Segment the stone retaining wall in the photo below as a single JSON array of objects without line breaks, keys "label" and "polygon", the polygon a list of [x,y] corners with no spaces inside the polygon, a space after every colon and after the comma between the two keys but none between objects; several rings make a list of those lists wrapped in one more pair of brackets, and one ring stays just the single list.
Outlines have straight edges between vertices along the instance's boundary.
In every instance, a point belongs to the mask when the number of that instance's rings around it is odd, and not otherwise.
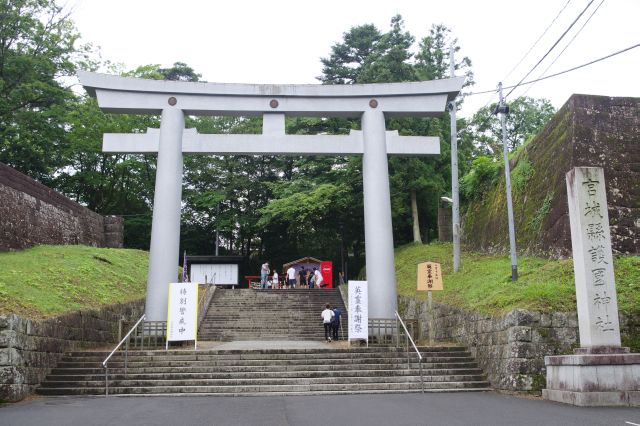
[{"label": "stone retaining wall", "polygon": [[130,303],[108,306],[100,309],[73,313],[42,321],[27,320],[12,314],[0,315],[0,401],[19,401],[31,393],[57,363],[66,351],[89,348],[110,346],[117,341],[119,320],[123,319],[127,320],[138,319],[144,311],[144,299]]},{"label": "stone retaining wall", "polygon": [[81,244],[100,247],[123,248],[123,221],[122,217],[108,216],[104,217],[71,200],[57,192],[0,162],[0,251],[19,250],[41,244]]},{"label": "stone retaining wall", "polygon": [[[557,258],[571,257],[571,239],[565,174],[575,167],[602,167],[605,173],[610,231],[614,253],[629,254],[640,254],[640,162],[640,98],[573,95],[566,103],[534,138],[515,153],[510,161],[512,176],[519,176],[520,184],[514,179],[512,192],[515,227],[518,231],[518,253]],[[504,218],[505,184],[502,170],[498,179],[485,194],[469,203],[462,216],[462,242],[477,251],[495,253],[509,253],[508,223]]]},{"label": "stone retaining wall", "polygon": [[[514,391],[540,391],[546,384],[544,356],[572,353],[573,349],[579,346],[578,320],[576,312],[543,314],[518,309],[501,316],[491,316],[434,303],[434,315],[433,326],[435,342],[454,342],[467,346],[487,375],[492,386],[496,389]],[[403,318],[419,320],[421,338],[428,339],[429,323],[427,301],[403,297],[399,297],[399,309]],[[640,318],[620,317],[623,341],[640,335]]]}]

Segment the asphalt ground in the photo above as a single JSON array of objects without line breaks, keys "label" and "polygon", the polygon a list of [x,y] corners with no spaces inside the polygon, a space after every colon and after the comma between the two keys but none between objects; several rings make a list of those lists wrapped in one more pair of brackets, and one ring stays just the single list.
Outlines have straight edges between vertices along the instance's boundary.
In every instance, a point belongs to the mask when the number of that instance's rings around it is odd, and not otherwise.
[{"label": "asphalt ground", "polygon": [[401,394],[273,397],[196,397],[192,396],[140,397],[78,397],[36,398],[13,404],[6,404],[0,407],[0,425],[30,426],[121,425],[173,425],[180,426],[199,425],[222,426],[232,425],[285,426],[291,425],[310,426],[410,426],[463,426],[539,425],[580,426],[600,425],[613,426],[640,426],[640,408],[580,408],[538,399],[524,398],[488,392],[473,393]]}]

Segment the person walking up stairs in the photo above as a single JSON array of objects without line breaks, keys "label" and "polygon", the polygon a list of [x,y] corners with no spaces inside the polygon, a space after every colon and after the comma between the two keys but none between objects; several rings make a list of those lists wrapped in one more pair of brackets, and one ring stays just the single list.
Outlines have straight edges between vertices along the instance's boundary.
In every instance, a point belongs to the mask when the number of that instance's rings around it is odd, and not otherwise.
[{"label": "person walking up stairs", "polygon": [[325,309],[322,311],[321,316],[323,320],[324,329],[325,337],[325,341],[330,342],[332,341],[331,335],[332,333],[332,323],[335,315],[331,308],[330,304],[326,304]]}]

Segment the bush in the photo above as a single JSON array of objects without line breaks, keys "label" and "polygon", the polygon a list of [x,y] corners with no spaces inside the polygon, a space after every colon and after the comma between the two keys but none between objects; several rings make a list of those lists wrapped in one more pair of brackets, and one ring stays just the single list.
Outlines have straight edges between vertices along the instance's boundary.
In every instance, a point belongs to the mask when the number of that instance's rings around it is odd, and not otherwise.
[{"label": "bush", "polygon": [[520,158],[514,168],[511,172],[511,178],[512,186],[515,192],[520,192],[524,190],[527,184],[534,173],[534,170],[530,162],[526,153],[526,151]]},{"label": "bush", "polygon": [[496,184],[499,173],[502,164],[489,157],[482,156],[475,159],[472,164],[471,170],[460,181],[460,193],[465,200],[470,200],[478,198],[492,186]]}]

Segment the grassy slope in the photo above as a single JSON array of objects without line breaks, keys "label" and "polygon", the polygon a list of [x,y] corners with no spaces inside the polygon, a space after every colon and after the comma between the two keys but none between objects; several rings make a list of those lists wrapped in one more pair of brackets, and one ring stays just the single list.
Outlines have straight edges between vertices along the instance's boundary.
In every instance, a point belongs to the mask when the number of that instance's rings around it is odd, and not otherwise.
[{"label": "grassy slope", "polygon": [[[138,250],[104,249],[82,246],[41,246],[20,252],[0,253],[0,313],[12,312],[27,318],[45,318],[76,310],[129,301],[141,298],[145,296],[148,253]],[[489,256],[463,251],[461,273],[452,274],[452,245],[438,243],[429,245],[410,244],[396,249],[396,267],[399,294],[426,299],[426,293],[416,291],[416,265],[427,260],[442,263],[445,291],[433,293],[436,301],[491,314],[504,313],[517,307],[542,312],[575,310],[575,295],[571,260],[552,261],[534,257],[519,257],[518,264],[520,278],[515,284],[510,281],[510,259],[506,256]],[[616,284],[620,311],[626,314],[640,314],[640,256],[628,256],[615,259]]]},{"label": "grassy slope", "polygon": [[[399,294],[426,299],[426,292],[417,293],[416,286],[417,263],[431,261],[442,263],[444,291],[434,293],[434,301],[491,314],[501,314],[518,307],[539,312],[562,311],[572,311],[576,309],[575,292],[572,260],[550,260],[534,257],[519,257],[518,262],[519,281],[511,282],[511,271],[509,256],[490,256],[469,252],[462,252],[461,271],[453,275],[452,245],[438,243],[429,245],[411,244],[396,249],[396,270]],[[624,314],[640,314],[640,256],[626,256],[615,259],[614,263],[619,309]]]},{"label": "grassy slope", "polygon": [[130,301],[145,297],[148,260],[148,253],[143,251],[122,249],[108,249],[71,245],[67,246],[41,246],[18,252],[10,252],[0,253],[0,313],[15,313],[26,318],[45,318],[77,310]]}]

